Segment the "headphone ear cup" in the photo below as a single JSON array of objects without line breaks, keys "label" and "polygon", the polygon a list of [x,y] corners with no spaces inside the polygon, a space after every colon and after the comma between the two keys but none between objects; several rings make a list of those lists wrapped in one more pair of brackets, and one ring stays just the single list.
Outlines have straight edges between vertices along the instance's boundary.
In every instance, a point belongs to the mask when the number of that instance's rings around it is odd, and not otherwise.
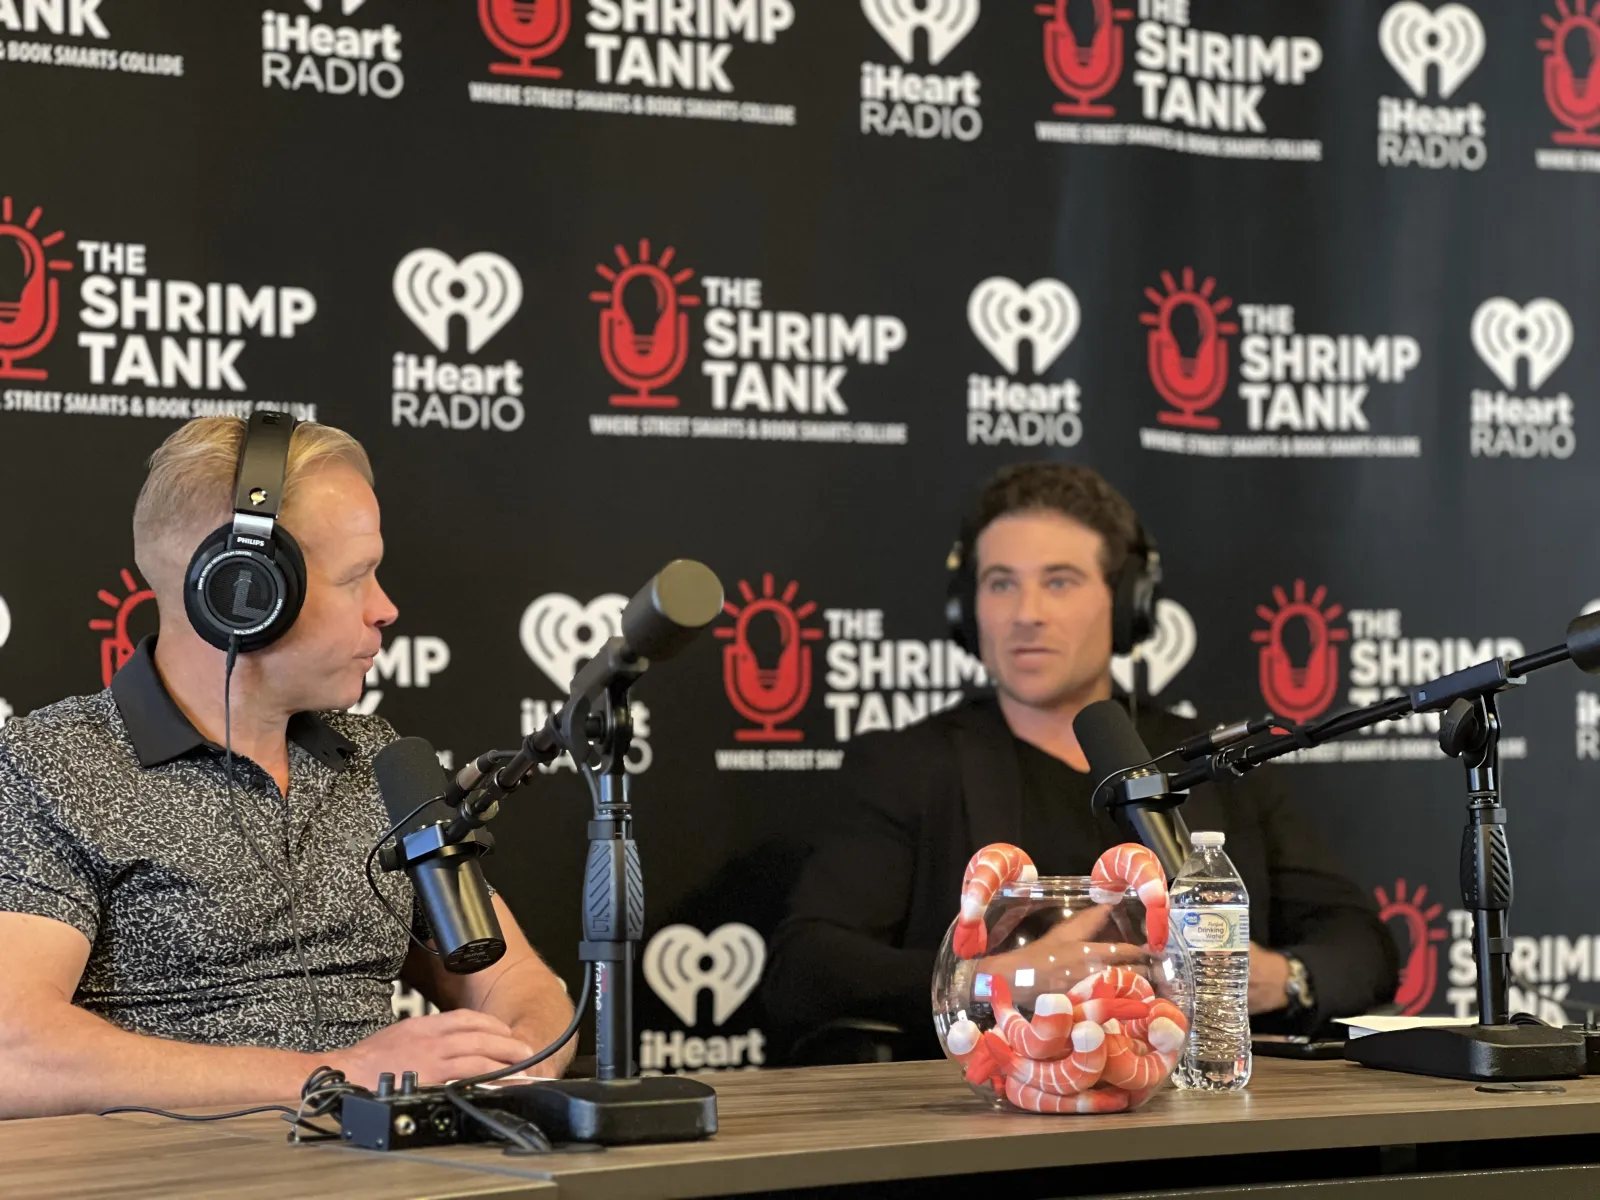
[{"label": "headphone ear cup", "polygon": [[184,586],[184,605],[190,624],[203,640],[215,647],[224,650],[228,648],[230,632],[215,616],[200,585],[208,564],[225,548],[232,525],[224,525],[207,536],[196,549],[187,567]]},{"label": "headphone ear cup", "polygon": [[[293,624],[304,603],[306,571],[302,552],[290,534],[277,526],[266,551],[227,551],[232,528],[230,524],[215,531],[202,542],[191,559],[185,578],[185,609],[193,628],[208,644],[225,651],[235,638],[240,654],[261,650],[283,636]],[[240,599],[263,606],[255,613],[242,614],[220,607],[241,602],[227,598],[230,583]],[[272,620],[248,633],[240,633],[241,625],[250,629],[250,615],[264,616],[276,607]],[[216,564],[227,553],[230,562]]]},{"label": "headphone ear cup", "polygon": [[1113,654],[1129,655],[1136,646],[1152,637],[1156,631],[1156,604],[1160,594],[1161,572],[1158,558],[1151,552],[1138,557],[1130,556],[1118,580],[1114,595],[1113,626]]},{"label": "headphone ear cup", "polygon": [[295,539],[281,524],[275,524],[272,547],[274,559],[283,577],[285,585],[285,600],[282,612],[273,624],[269,641],[274,641],[283,636],[292,626],[301,611],[305,598],[307,573],[303,554]]},{"label": "headphone ear cup", "polygon": [[970,522],[963,524],[961,535],[951,548],[946,560],[947,576],[945,615],[951,638],[961,649],[975,656],[980,653],[978,628],[976,618],[976,583],[972,549],[975,539],[970,534]]},{"label": "headphone ear cup", "polygon": [[1147,633],[1141,635],[1138,605],[1138,593],[1143,574],[1142,565],[1130,557],[1119,575],[1113,597],[1112,630],[1112,651],[1114,655],[1128,655]]},{"label": "headphone ear cup", "polygon": [[959,648],[975,656],[979,653],[978,637],[975,618],[971,606],[964,597],[953,590],[947,599],[945,613],[951,638]]},{"label": "headphone ear cup", "polygon": [[1139,571],[1135,587],[1135,594],[1132,601],[1131,632],[1131,645],[1137,645],[1151,638],[1157,630],[1155,608],[1158,592],[1157,584],[1146,571]]}]

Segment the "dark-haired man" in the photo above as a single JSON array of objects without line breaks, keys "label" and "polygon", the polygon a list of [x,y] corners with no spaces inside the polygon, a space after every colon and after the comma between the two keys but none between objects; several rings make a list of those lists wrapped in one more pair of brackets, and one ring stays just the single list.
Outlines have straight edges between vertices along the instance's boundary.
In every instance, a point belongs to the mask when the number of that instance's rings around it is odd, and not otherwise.
[{"label": "dark-haired man", "polygon": [[[764,995],[773,1024],[801,1033],[841,1018],[885,1021],[906,1031],[908,1053],[938,1054],[930,1017],[929,989],[935,951],[956,910],[961,877],[971,853],[991,842],[1013,842],[1031,853],[1041,874],[1087,874],[1102,851],[1128,838],[1089,804],[1094,782],[1072,724],[1085,705],[1113,696],[1111,665],[1116,585],[1142,562],[1140,527],[1131,505],[1098,474],[1084,467],[1040,462],[1004,469],[984,489],[968,532],[976,592],[974,607],[980,653],[995,690],[906,730],[869,736],[852,753],[852,785],[822,821],[823,836],[798,885],[789,916],[775,934]],[[1237,781],[1198,788],[1184,808],[1189,827],[1222,830],[1251,897],[1251,927],[1259,942],[1251,956],[1250,1007],[1259,1027],[1304,1032],[1391,999],[1397,980],[1397,950],[1366,896],[1339,869],[1285,792],[1280,775],[1268,767]],[[1139,731],[1153,749],[1175,746],[1202,726],[1156,711],[1140,713]]]}]

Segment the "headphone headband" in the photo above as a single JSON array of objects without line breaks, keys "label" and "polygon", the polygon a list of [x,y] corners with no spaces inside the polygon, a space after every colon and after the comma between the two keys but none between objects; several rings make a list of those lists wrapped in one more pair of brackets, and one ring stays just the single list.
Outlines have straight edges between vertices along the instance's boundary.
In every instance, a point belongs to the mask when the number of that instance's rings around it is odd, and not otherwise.
[{"label": "headphone headband", "polygon": [[235,513],[263,517],[273,522],[279,516],[292,436],[297,421],[289,414],[258,410],[252,414],[247,424],[236,474],[233,505]]},{"label": "headphone headband", "polygon": [[289,533],[278,525],[295,419],[287,413],[257,410],[248,418],[235,475],[233,520],[207,537],[196,550],[188,566],[185,604],[192,626],[209,643],[223,650],[235,645],[240,652],[257,651],[281,637],[296,620],[305,592],[305,570],[302,554]]}]

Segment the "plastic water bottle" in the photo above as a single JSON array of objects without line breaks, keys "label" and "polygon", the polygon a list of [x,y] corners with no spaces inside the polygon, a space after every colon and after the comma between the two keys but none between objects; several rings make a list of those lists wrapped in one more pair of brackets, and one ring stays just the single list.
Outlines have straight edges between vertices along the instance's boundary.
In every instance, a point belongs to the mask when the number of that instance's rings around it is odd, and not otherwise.
[{"label": "plastic water bottle", "polygon": [[1224,849],[1224,833],[1197,830],[1191,834],[1192,851],[1170,888],[1171,936],[1186,949],[1193,968],[1194,1006],[1189,1043],[1173,1077],[1176,1086],[1190,1090],[1231,1091],[1245,1087],[1252,1072],[1252,1058],[1248,1009],[1249,949],[1248,891]]}]

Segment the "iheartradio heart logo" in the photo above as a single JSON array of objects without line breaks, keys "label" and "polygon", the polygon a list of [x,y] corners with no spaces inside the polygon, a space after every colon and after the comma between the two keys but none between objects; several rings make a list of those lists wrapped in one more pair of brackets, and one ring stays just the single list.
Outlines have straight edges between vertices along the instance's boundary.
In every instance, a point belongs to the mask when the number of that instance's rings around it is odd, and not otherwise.
[{"label": "iheartradio heart logo", "polygon": [[1048,278],[1036,280],[1025,288],[1007,277],[994,276],[979,283],[969,296],[967,315],[974,335],[1011,375],[1019,370],[1019,348],[1024,339],[1032,343],[1033,373],[1043,374],[1071,342],[1080,326],[1081,312],[1073,291],[1060,281]]},{"label": "iheartradio heart logo", "polygon": [[[342,15],[349,16],[362,7],[366,0],[341,0],[340,9]],[[321,13],[323,9],[323,0],[305,0],[306,5],[314,12]]]},{"label": "iheartradio heart logo", "polygon": [[713,1000],[712,1024],[720,1027],[742,1004],[758,984],[766,957],[765,942],[753,928],[742,923],[728,923],[717,928],[707,935],[691,925],[677,924],[662,928],[648,943],[642,959],[643,973],[651,988],[685,1025],[695,1025],[700,991],[710,990]]},{"label": "iheartradio heart logo", "polygon": [[[1181,604],[1163,597],[1156,604],[1156,630],[1140,647],[1140,654],[1147,666],[1149,693],[1158,695],[1191,660],[1197,647],[1197,631],[1192,616]],[[1132,656],[1115,656],[1110,664],[1116,684],[1125,691],[1131,691],[1135,682]]]},{"label": "iheartradio heart logo", "polygon": [[611,637],[620,635],[622,614],[628,602],[627,596],[611,593],[597,596],[586,605],[566,594],[552,593],[541,596],[528,605],[521,620],[519,632],[522,645],[529,658],[565,693],[583,660],[593,657]]},{"label": "iheartradio heart logo", "polygon": [[1537,390],[1560,365],[1572,348],[1574,337],[1572,321],[1564,307],[1553,299],[1537,298],[1520,307],[1508,298],[1494,297],[1482,302],[1471,321],[1471,339],[1478,354],[1508,389],[1516,390],[1517,382],[1517,363],[1520,358],[1528,361],[1529,387]]},{"label": "iheartradio heart logo", "polygon": [[1389,7],[1380,21],[1378,33],[1379,46],[1392,66],[1418,97],[1426,98],[1428,66],[1437,67],[1440,99],[1448,99],[1477,66],[1485,53],[1486,39],[1482,23],[1472,9],[1458,3],[1447,3],[1432,11],[1414,0],[1404,0]]},{"label": "iheartradio heart logo", "polygon": [[519,273],[503,256],[488,252],[475,252],[457,263],[441,250],[421,247],[403,257],[393,275],[393,291],[400,308],[441,352],[449,351],[450,318],[460,316],[465,322],[468,353],[474,353],[508,322],[521,305],[523,290]]},{"label": "iheartradio heart logo", "polygon": [[979,0],[868,0],[861,0],[862,11],[878,33],[904,62],[911,63],[914,57],[915,33],[920,28],[926,32],[930,65],[937,65],[961,41],[977,22],[980,8]]}]

